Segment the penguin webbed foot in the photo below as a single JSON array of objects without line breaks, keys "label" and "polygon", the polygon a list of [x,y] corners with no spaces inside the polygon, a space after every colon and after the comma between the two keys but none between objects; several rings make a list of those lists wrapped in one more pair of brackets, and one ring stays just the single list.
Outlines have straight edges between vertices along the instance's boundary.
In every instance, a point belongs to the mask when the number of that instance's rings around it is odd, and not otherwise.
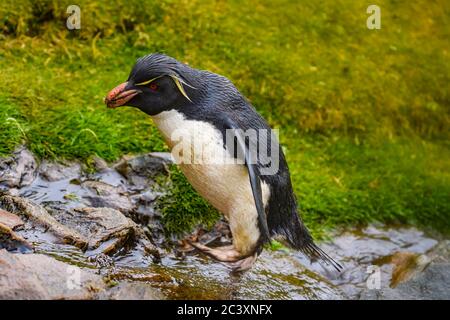
[{"label": "penguin webbed foot", "polygon": [[211,248],[197,242],[189,242],[191,246],[195,248],[205,254],[221,262],[225,262],[230,264],[233,272],[240,272],[245,271],[251,268],[256,260],[258,255],[256,254],[250,256],[244,257],[235,249],[233,245],[223,246],[224,247]]},{"label": "penguin webbed foot", "polygon": [[219,261],[224,262],[238,262],[241,258],[241,254],[231,245],[215,248],[211,248],[202,244],[198,242],[190,242],[189,240],[189,244],[196,249],[209,256]]},{"label": "penguin webbed foot", "polygon": [[255,254],[242,259],[234,263],[232,263],[232,271],[235,273],[237,273],[245,271],[251,269],[253,265],[257,259],[258,256],[255,252]]}]

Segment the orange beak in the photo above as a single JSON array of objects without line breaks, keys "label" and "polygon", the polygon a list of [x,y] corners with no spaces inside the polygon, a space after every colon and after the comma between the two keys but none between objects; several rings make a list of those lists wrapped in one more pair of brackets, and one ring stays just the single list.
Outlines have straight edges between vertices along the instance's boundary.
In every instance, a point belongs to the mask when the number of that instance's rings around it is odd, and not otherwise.
[{"label": "orange beak", "polygon": [[140,92],[141,91],[132,89],[133,90],[125,90],[126,86],[127,86],[128,82],[125,82],[112,89],[104,99],[104,103],[106,104],[108,108],[116,108],[124,105],[129,101],[135,96],[140,93]]}]

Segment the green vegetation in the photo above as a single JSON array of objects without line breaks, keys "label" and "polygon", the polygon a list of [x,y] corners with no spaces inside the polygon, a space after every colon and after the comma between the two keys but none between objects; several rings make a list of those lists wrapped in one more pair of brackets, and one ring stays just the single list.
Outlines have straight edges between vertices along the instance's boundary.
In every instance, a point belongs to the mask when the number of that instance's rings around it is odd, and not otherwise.
[{"label": "green vegetation", "polygon": [[178,235],[186,231],[189,231],[201,222],[205,228],[211,228],[221,215],[209,204],[197,194],[176,165],[172,165],[170,169],[170,192],[159,201],[159,209],[163,212],[162,220],[167,232],[173,234]]},{"label": "green vegetation", "polygon": [[[320,2],[275,0],[269,1],[173,1],[161,2],[136,0],[118,1],[77,1],[82,13],[81,31],[69,31],[65,28],[66,8],[72,1],[21,0],[0,2],[0,87],[0,154],[6,155],[24,140],[35,154],[44,158],[74,158],[85,159],[97,155],[111,161],[123,154],[166,150],[150,119],[130,108],[106,110],[101,99],[112,87],[125,80],[136,58],[151,52],[164,52],[196,67],[219,73],[229,77],[272,125],[280,129],[280,138],[285,148],[301,210],[308,226],[320,237],[327,228],[343,225],[353,225],[374,220],[418,224],[450,233],[449,124],[449,100],[450,66],[449,62],[450,4],[446,0],[406,2],[387,0],[377,1],[382,11],[382,30],[366,29],[366,2],[344,0]],[[217,214],[195,195],[182,176],[175,174],[174,201],[166,207],[164,216],[168,230],[178,232],[200,222],[210,225]]]}]

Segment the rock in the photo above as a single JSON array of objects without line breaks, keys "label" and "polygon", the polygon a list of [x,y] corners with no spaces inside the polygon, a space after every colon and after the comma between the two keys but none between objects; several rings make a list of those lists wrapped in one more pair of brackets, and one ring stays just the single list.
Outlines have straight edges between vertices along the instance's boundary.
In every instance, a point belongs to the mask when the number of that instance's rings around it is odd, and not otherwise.
[{"label": "rock", "polygon": [[137,283],[121,282],[111,288],[105,279],[101,276],[88,269],[85,269],[59,261],[45,255],[39,254],[12,254],[4,250],[0,250],[0,300],[21,299],[19,300],[52,299],[60,300],[77,299],[120,299],[127,300],[132,299],[147,300],[164,299],[165,297],[156,289],[145,283]]},{"label": "rock", "polygon": [[125,194],[126,191],[120,187],[113,186],[109,184],[103,182],[88,180],[81,183],[82,187],[90,192],[90,195],[82,197],[85,199],[87,199],[92,207],[106,207],[115,209],[120,211],[126,213],[130,212],[134,207],[130,200]]},{"label": "rock", "polygon": [[35,177],[35,173],[37,168],[37,163],[33,155],[25,147],[20,147],[9,157],[0,159],[0,187],[3,186],[9,189],[9,188],[22,187],[31,184]]},{"label": "rock", "polygon": [[52,216],[60,223],[79,234],[88,243],[87,250],[99,249],[98,253],[110,254],[114,252],[129,240],[133,238],[136,227],[135,223],[130,219],[126,217],[118,211],[110,208],[96,208],[87,207],[83,208],[66,210],[59,210],[52,208],[51,211]]},{"label": "rock", "polygon": [[99,299],[118,300],[161,300],[165,299],[164,295],[146,283],[137,283],[123,282],[112,288],[108,291],[103,292],[99,295]]},{"label": "rock", "polygon": [[0,224],[2,224],[12,229],[14,229],[16,228],[24,225],[24,222],[16,215],[2,209],[0,209]]},{"label": "rock", "polygon": [[66,179],[78,178],[81,174],[81,164],[74,162],[59,163],[51,162],[44,160],[41,164],[39,168],[39,174],[46,180],[52,182],[61,180]]},{"label": "rock", "polygon": [[398,248],[398,246],[390,242],[386,239],[379,239],[359,236],[352,234],[345,234],[334,239],[332,245],[335,249],[325,251],[332,252],[336,252],[336,248],[338,250],[340,255],[344,257],[350,257],[360,263],[370,263],[376,259],[393,254]]},{"label": "rock", "polygon": [[159,258],[159,253],[149,240],[140,227],[130,219],[126,217],[120,212],[114,209],[108,208],[98,208],[86,207],[75,209],[64,209],[60,210],[56,208],[49,209],[52,215],[57,221],[78,234],[87,242],[87,249],[90,255],[104,254],[111,255],[120,249],[126,244],[130,242],[139,242],[143,245],[145,252]]},{"label": "rock", "polygon": [[420,255],[408,252],[398,252],[392,256],[391,261],[394,265],[391,278],[391,287],[396,287],[400,282],[405,282],[420,272],[421,272],[427,267],[431,260],[425,255]]},{"label": "rock", "polygon": [[401,294],[403,299],[430,299],[434,300],[439,299],[446,300],[450,300],[450,263],[434,263],[436,264],[431,264],[422,272],[407,282],[399,284],[396,288]]},{"label": "rock", "polygon": [[148,155],[152,157],[160,158],[160,159],[164,160],[167,164],[174,163],[174,159],[171,153],[169,152],[150,152]]},{"label": "rock", "polygon": [[24,239],[20,236],[16,234],[13,230],[4,224],[0,223],[0,249],[5,249],[9,251],[13,251],[26,252],[31,250],[32,246]]},{"label": "rock", "polygon": [[107,169],[103,169],[103,170],[90,175],[88,180],[92,180],[102,182],[110,185],[115,187],[119,187],[123,190],[127,191],[127,182],[125,177],[114,169],[108,168]]},{"label": "rock", "polygon": [[[425,236],[423,232],[414,228],[388,228],[384,226],[370,225],[363,229],[348,231],[334,237],[332,242],[321,244],[322,249],[342,264],[345,268],[342,272],[335,274],[327,273],[327,278],[331,279],[334,284],[340,286],[350,298],[371,298],[375,299],[380,290],[369,290],[366,283],[373,267],[380,268],[381,290],[391,290],[390,285],[394,286],[413,277],[424,268],[429,261],[428,253],[437,247],[438,241]],[[323,274],[323,272],[311,265],[312,270]]]},{"label": "rock", "polygon": [[96,171],[103,171],[108,169],[109,168],[107,162],[103,159],[99,157],[95,156],[92,159],[92,164],[94,167]]},{"label": "rock", "polygon": [[0,196],[0,206],[9,211],[25,217],[35,224],[46,228],[50,232],[60,239],[62,242],[75,245],[80,248],[86,247],[87,241],[80,234],[68,228],[64,225],[58,222],[55,218],[50,215],[44,207],[37,205],[26,199],[20,197],[5,195]]},{"label": "rock", "polygon": [[113,167],[126,178],[130,184],[134,185],[136,188],[141,189],[148,187],[150,181],[158,175],[167,172],[167,164],[171,162],[168,160],[168,156],[153,156],[149,154],[133,157],[124,157]]},{"label": "rock", "polygon": [[145,252],[152,255],[159,260],[159,253],[148,239],[144,232],[138,225],[118,211],[110,208],[95,208],[89,207],[69,209],[55,205],[48,207],[49,212],[43,206],[35,204],[28,200],[18,197],[4,195],[0,197],[0,207],[4,207],[10,211],[21,215],[31,220],[33,224],[44,227],[64,243],[75,245],[79,248],[90,250],[92,255],[101,253],[108,254],[114,253],[129,241],[138,240],[144,246]]},{"label": "rock", "polygon": [[99,291],[105,290],[106,286],[101,277],[89,271],[83,270],[78,267],[66,264],[41,254],[13,254],[9,253],[5,250],[0,250],[0,299],[94,299]]},{"label": "rock", "polygon": [[361,299],[380,300],[406,300],[450,299],[450,240],[444,240],[425,256],[407,252],[400,252],[393,255],[382,267],[385,275],[390,276],[386,270],[391,271],[390,282],[386,283],[378,290],[363,290],[360,297]]},{"label": "rock", "polygon": [[425,270],[406,282],[401,283],[394,288],[388,287],[390,286],[383,287],[379,290],[365,290],[361,295],[361,299],[370,300],[431,300],[450,299],[450,263],[436,263],[428,266]]},{"label": "rock", "polygon": [[427,238],[422,231],[418,230],[414,228],[401,228],[397,229],[391,228],[387,229],[383,228],[377,228],[372,225],[363,230],[363,234],[371,238],[376,239],[385,240],[390,242],[397,246],[397,248],[406,249],[410,252],[415,253],[422,254],[433,248],[438,243],[435,239]]}]

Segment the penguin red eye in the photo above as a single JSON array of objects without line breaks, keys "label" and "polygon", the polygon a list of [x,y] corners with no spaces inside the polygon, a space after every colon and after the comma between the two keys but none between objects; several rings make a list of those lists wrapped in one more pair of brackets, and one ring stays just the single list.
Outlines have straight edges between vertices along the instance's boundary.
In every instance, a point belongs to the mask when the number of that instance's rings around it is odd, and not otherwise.
[{"label": "penguin red eye", "polygon": [[158,85],[153,83],[152,82],[149,86],[151,90],[156,91],[158,89]]}]

